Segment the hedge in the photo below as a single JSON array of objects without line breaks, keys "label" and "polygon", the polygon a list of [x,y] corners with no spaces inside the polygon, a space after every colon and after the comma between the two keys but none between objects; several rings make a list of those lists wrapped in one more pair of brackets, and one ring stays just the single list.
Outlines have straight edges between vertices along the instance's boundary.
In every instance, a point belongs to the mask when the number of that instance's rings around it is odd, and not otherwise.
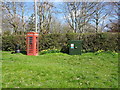
[{"label": "hedge", "polygon": [[[64,49],[67,49],[67,44],[69,40],[82,40],[83,42],[83,47],[82,45],[83,51],[87,52],[91,51],[95,52],[94,51],[102,50],[109,51],[107,50],[112,51],[119,51],[118,44],[119,44],[118,41],[119,37],[118,39],[118,33],[110,33],[106,32],[108,33],[96,33],[98,34],[93,33],[81,34],[77,33],[73,33],[59,34],[53,34],[43,35],[39,35],[39,50],[42,51],[40,50],[51,49],[62,49],[64,52]],[[21,50],[26,50],[26,36],[24,35],[14,36],[16,35],[13,35],[9,36],[2,36],[2,50],[7,51],[13,51],[15,47],[16,44],[20,44]]]}]

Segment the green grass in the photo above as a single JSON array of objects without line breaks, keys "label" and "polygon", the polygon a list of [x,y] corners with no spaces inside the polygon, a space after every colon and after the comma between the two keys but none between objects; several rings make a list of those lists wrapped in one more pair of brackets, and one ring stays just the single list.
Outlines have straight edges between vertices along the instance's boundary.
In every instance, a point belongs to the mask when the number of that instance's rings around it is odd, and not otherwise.
[{"label": "green grass", "polygon": [[5,88],[118,88],[118,54],[114,53],[107,53],[105,52],[96,54],[94,53],[85,53],[81,55],[69,55],[61,53],[57,53],[47,54],[36,56],[29,56],[21,54],[12,54],[9,52],[2,52],[3,57],[2,60],[2,87]]}]

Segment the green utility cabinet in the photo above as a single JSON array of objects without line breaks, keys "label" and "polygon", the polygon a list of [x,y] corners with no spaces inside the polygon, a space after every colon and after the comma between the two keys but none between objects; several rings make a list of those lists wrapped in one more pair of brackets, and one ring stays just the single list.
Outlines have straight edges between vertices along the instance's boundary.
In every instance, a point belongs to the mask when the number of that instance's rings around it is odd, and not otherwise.
[{"label": "green utility cabinet", "polygon": [[82,51],[82,41],[78,40],[73,40],[68,42],[69,46],[68,44],[69,48],[69,54],[72,55],[81,55]]}]

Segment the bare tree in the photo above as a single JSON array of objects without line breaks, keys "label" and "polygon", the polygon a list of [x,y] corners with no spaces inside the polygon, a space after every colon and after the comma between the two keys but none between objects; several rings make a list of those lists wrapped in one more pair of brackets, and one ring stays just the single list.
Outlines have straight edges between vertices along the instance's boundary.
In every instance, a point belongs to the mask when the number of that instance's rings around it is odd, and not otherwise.
[{"label": "bare tree", "polygon": [[29,21],[27,25],[27,31],[35,31],[35,14],[32,14],[30,18],[29,16]]},{"label": "bare tree", "polygon": [[17,14],[17,10],[16,6],[17,8],[17,3],[15,2],[3,2],[2,6],[3,8],[3,14],[4,12],[3,17],[4,19],[3,23],[4,23],[8,22],[12,27],[14,31],[14,32],[16,35],[18,30],[20,19],[19,15]]},{"label": "bare tree", "polygon": [[[96,5],[93,10],[94,10],[94,14],[92,15],[92,18],[91,18],[91,23],[93,23],[94,26],[95,26],[96,34],[97,32],[100,32],[104,30],[107,27],[107,23],[106,22],[107,22],[107,20],[109,20],[111,14],[111,11],[113,10],[109,9],[110,7],[109,7],[109,3],[108,2],[95,2],[96,3]],[[109,8],[108,8],[109,7]]]},{"label": "bare tree", "polygon": [[120,2],[110,2],[109,5],[111,8],[111,15],[109,16],[113,17],[109,19],[109,24],[108,22],[107,28],[111,31],[115,31],[119,32],[120,30],[119,31],[120,23]]},{"label": "bare tree", "polygon": [[89,21],[94,12],[92,9],[93,9],[93,8],[96,4],[95,3],[87,2],[70,2],[68,3],[69,2],[65,3],[65,13],[66,11],[65,16],[66,20],[74,31],[76,34],[78,32],[83,33],[85,28],[87,27],[85,26]]},{"label": "bare tree", "polygon": [[61,29],[62,25],[61,26],[61,21],[54,17],[53,16],[50,24],[50,33],[61,33]]},{"label": "bare tree", "polygon": [[19,7],[20,5],[21,13],[22,25],[23,35],[26,30],[25,29],[26,22],[25,21],[25,15],[24,17],[25,13],[25,3],[23,2],[18,3],[20,4]]},{"label": "bare tree", "polygon": [[40,32],[45,33],[43,32],[49,33],[50,31],[50,25],[52,17],[52,11],[51,11],[53,7],[53,4],[52,3],[44,2],[39,2],[37,6],[38,6],[38,10],[39,22],[39,26]]}]

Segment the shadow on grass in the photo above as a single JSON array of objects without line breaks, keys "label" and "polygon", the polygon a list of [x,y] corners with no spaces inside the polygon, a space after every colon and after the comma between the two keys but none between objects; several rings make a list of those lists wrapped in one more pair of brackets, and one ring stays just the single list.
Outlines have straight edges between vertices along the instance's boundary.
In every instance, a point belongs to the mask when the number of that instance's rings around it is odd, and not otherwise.
[{"label": "shadow on grass", "polygon": [[[28,53],[25,51],[20,51],[20,53],[26,55]],[[12,52],[10,53],[12,54],[18,54],[14,51]]]},{"label": "shadow on grass", "polygon": [[25,55],[28,53],[25,51],[21,51],[19,52]]},{"label": "shadow on grass", "polygon": [[63,46],[61,50],[59,51],[62,53],[70,54],[69,53],[69,47],[67,46]]}]

